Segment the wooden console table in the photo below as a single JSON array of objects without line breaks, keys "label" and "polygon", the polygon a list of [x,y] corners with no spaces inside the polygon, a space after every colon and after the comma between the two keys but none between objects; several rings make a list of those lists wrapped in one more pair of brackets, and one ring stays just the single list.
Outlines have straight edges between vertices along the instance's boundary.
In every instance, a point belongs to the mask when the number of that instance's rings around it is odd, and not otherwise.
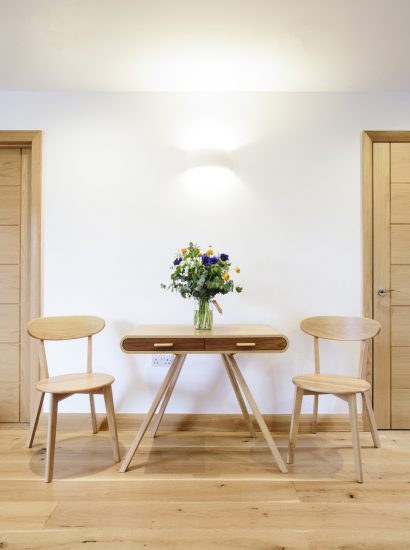
[{"label": "wooden console table", "polygon": [[245,397],[280,470],[286,474],[287,469],[249,388],[234,357],[237,353],[275,353],[287,351],[288,339],[268,325],[249,324],[243,325],[215,325],[212,330],[196,330],[190,325],[141,325],[122,339],[121,348],[125,353],[138,354],[170,353],[175,355],[173,362],[121,465],[119,472],[126,472],[135,453],[158,408],[159,410],[151,428],[151,438],[155,436],[184,363],[188,354],[220,354],[228,376],[238,401],[245,421],[252,437],[255,437],[255,432],[244,401]]}]

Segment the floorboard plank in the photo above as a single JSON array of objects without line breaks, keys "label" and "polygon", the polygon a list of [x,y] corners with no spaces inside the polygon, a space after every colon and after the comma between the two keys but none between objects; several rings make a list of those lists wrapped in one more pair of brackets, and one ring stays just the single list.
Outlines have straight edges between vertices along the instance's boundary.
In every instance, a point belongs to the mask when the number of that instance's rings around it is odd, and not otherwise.
[{"label": "floorboard plank", "polygon": [[71,501],[78,502],[82,501],[111,502],[117,501],[148,502],[173,502],[177,501],[196,502],[200,499],[203,502],[272,502],[289,501],[300,502],[293,483],[284,481],[239,481],[179,480],[130,480],[124,476],[114,481],[63,481],[55,480],[50,484],[41,483],[37,480],[31,481],[2,481],[0,492],[0,501],[20,501],[23,494],[25,501]]},{"label": "floorboard plank", "polygon": [[368,529],[387,528],[400,530],[407,526],[410,538],[410,504],[348,503],[298,503],[292,502],[268,503],[264,502],[220,503],[185,502],[182,497],[179,502],[168,503],[90,502],[60,502],[46,523],[46,528],[77,527],[130,527],[151,529],[198,528],[202,527],[204,521],[216,528],[230,527],[240,530],[257,529],[297,529],[301,530],[331,528],[353,528]]},{"label": "floorboard plank", "polygon": [[33,549],[38,550],[87,550],[88,548],[100,550],[206,550],[214,549],[235,550],[310,550],[305,534],[301,531],[277,529],[264,530],[253,529],[248,532],[242,530],[238,538],[238,530],[229,528],[217,529],[202,528],[196,529],[188,529],[184,528],[169,530],[101,528],[96,529],[84,528],[60,529],[43,531],[21,532],[8,532],[0,533],[0,541],[7,550]]}]

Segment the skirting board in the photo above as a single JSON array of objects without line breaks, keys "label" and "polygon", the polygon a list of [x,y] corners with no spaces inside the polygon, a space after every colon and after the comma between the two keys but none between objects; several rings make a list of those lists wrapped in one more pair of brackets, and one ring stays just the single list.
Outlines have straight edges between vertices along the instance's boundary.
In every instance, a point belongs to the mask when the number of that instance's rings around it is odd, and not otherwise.
[{"label": "skirting board", "polygon": [[[245,432],[246,428],[242,416],[238,414],[166,414],[160,427],[160,431],[190,431],[213,432]],[[328,432],[333,431],[337,432],[350,431],[349,415],[345,414],[321,414],[318,419],[318,431]],[[58,430],[71,431],[83,430],[90,422],[90,415],[85,413],[58,413]],[[291,414],[265,414],[264,418],[270,431],[288,433],[290,428]],[[118,413],[116,417],[118,430],[136,430],[143,418],[144,414],[134,414]],[[311,432],[312,414],[301,415],[299,433],[307,433]],[[17,427],[26,428],[28,424],[0,423],[0,429],[16,429]],[[108,429],[105,414],[98,414],[97,419],[101,430]],[[47,423],[47,414],[42,414],[40,421],[39,429],[46,429]],[[359,427],[363,432],[363,424],[361,414],[359,420]],[[254,421],[255,429],[259,429]]]}]

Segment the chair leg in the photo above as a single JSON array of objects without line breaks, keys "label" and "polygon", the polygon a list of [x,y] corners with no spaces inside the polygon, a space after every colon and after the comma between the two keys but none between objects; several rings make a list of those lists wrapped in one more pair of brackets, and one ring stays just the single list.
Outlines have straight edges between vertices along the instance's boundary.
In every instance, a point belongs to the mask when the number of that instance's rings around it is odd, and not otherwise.
[{"label": "chair leg", "polygon": [[38,391],[36,394],[34,408],[31,420],[28,434],[26,442],[26,447],[31,448],[33,444],[36,431],[41,413],[43,403],[44,399],[44,393]]},{"label": "chair leg", "polygon": [[103,392],[106,409],[109,430],[113,448],[113,454],[114,462],[120,462],[120,455],[118,438],[113,400],[112,391],[112,387],[110,385],[103,388]]},{"label": "chair leg", "polygon": [[90,408],[92,424],[92,428],[93,434],[96,434],[98,431],[97,421],[96,417],[95,408],[94,394],[89,394]]},{"label": "chair leg", "polygon": [[374,447],[379,448],[381,447],[381,443],[378,431],[375,417],[372,405],[369,391],[362,393],[363,403],[366,409],[369,418],[371,434],[373,439]]},{"label": "chair leg", "polygon": [[319,399],[319,395],[317,394],[315,395],[314,396],[313,416],[312,427],[312,433],[315,434],[317,433],[318,410]]},{"label": "chair leg", "polygon": [[349,407],[349,411],[352,434],[352,439],[356,474],[356,478],[359,483],[363,483],[363,476],[361,456],[360,441],[358,425],[357,407],[356,394],[350,394],[347,398]]},{"label": "chair leg", "polygon": [[56,429],[57,425],[58,399],[59,396],[56,394],[50,394],[50,402],[49,421],[47,443],[46,465],[45,474],[45,482],[50,482],[53,478],[54,459],[55,453]]},{"label": "chair leg", "polygon": [[287,463],[291,465],[294,461],[294,454],[295,450],[300,418],[302,403],[304,393],[303,388],[295,387],[294,402],[293,411],[291,420],[290,435],[288,447],[288,454]]}]

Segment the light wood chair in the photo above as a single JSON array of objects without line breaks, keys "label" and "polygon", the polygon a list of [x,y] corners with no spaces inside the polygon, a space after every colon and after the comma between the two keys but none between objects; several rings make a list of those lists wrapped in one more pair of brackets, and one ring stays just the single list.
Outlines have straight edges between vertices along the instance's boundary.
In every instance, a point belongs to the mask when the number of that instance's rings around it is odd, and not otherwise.
[{"label": "light wood chair", "polygon": [[[114,461],[119,462],[120,456],[114,408],[111,385],[114,381],[114,377],[107,374],[92,373],[92,336],[103,330],[105,322],[102,318],[90,316],[61,316],[59,317],[45,317],[32,320],[28,325],[28,333],[34,338],[39,339],[39,381],[36,386],[37,391],[35,403],[27,440],[27,447],[32,447],[44,399],[46,393],[50,393],[50,405],[45,476],[45,482],[51,482],[53,475],[58,403],[64,399],[74,394],[89,394],[93,434],[97,432],[97,425],[94,402],[94,394],[103,394],[106,408],[108,425],[112,442]],[[87,366],[87,372],[61,375],[50,377],[46,358],[45,341],[58,340],[70,340],[88,337]]]},{"label": "light wood chair", "polygon": [[[371,319],[358,317],[324,316],[308,318],[302,321],[300,327],[305,333],[314,336],[315,374],[310,374],[295,376],[292,380],[295,386],[295,394],[288,450],[288,464],[293,463],[303,395],[314,395],[314,406],[312,432],[316,434],[317,426],[318,404],[319,394],[332,394],[348,403],[354,453],[356,476],[358,482],[363,482],[363,477],[358,424],[356,394],[361,394],[364,408],[368,415],[373,442],[375,447],[380,447],[380,441],[370,396],[371,385],[365,379],[369,343],[380,331],[381,327],[379,323]],[[320,374],[319,338],[343,341],[361,341],[361,352],[359,370],[357,378],[338,375]]]}]

